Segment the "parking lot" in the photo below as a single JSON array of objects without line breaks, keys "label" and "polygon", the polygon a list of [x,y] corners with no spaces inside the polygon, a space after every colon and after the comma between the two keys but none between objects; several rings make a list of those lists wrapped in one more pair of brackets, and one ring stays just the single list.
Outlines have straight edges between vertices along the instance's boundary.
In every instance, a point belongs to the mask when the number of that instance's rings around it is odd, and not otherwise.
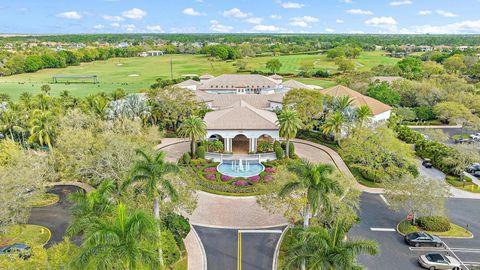
[{"label": "parking lot", "polygon": [[406,213],[396,213],[389,210],[385,200],[380,195],[368,194],[363,193],[361,197],[361,207],[360,214],[361,222],[351,230],[350,236],[374,240],[378,242],[382,253],[377,256],[359,256],[359,262],[370,270],[379,270],[390,269],[395,270],[418,269],[422,269],[418,263],[418,256],[431,252],[447,254],[447,253],[456,257],[465,265],[464,269],[472,269],[471,265],[480,265],[480,240],[477,235],[480,235],[480,200],[460,199],[450,199],[446,204],[451,221],[463,227],[467,227],[476,236],[472,239],[443,239],[446,246],[442,248],[426,247],[417,248],[409,246],[405,244],[402,236],[396,232],[396,226],[401,219],[405,218]]}]

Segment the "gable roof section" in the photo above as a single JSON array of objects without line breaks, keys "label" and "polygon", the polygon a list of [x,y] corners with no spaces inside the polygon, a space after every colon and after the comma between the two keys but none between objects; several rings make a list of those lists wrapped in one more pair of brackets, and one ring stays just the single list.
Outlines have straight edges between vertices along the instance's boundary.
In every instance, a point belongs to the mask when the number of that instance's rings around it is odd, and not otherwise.
[{"label": "gable roof section", "polygon": [[213,94],[207,93],[203,91],[197,91],[195,92],[198,102],[203,102],[205,103],[210,102],[213,109],[222,109],[230,107],[234,104],[241,100],[245,101],[250,105],[258,109],[265,109],[270,108],[270,102],[282,103],[283,98],[286,93],[278,93],[265,95],[257,94]]},{"label": "gable roof section", "polygon": [[184,87],[193,86],[197,86],[197,87],[201,85],[201,83],[197,81],[190,79],[185,81],[184,81],[180,83],[174,85],[174,87]]},{"label": "gable roof section", "polygon": [[390,106],[370,97],[363,95],[360,93],[341,85],[338,85],[333,87],[322,90],[320,92],[327,95],[339,97],[344,96],[349,96],[353,101],[354,107],[359,107],[363,105],[367,105],[370,109],[372,111],[373,115],[377,115],[392,109]]},{"label": "gable roof section", "polygon": [[276,123],[277,117],[275,113],[269,111],[258,109],[249,104],[243,100],[239,100],[231,106],[231,107],[207,113],[204,119],[208,130],[277,130],[278,128]]},{"label": "gable roof section", "polygon": [[223,86],[228,89],[229,88],[245,87],[252,86],[257,87],[257,86],[261,87],[265,86],[266,87],[274,87],[278,84],[272,79],[261,75],[251,74],[241,74],[243,75],[235,74],[224,74],[217,77],[212,78],[202,83],[201,90],[215,89],[219,86]]}]

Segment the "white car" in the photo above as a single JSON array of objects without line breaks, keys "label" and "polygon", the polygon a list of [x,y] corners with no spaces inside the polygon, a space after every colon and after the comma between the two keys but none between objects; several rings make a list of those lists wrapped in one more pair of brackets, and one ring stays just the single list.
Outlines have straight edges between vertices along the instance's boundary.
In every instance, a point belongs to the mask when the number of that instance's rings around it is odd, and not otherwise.
[{"label": "white car", "polygon": [[456,259],[450,256],[436,253],[430,253],[432,254],[427,254],[420,256],[418,260],[420,265],[425,268],[431,270],[462,270],[460,262]]},{"label": "white car", "polygon": [[480,133],[475,133],[477,134],[471,134],[469,137],[474,140],[479,141],[480,141]]}]

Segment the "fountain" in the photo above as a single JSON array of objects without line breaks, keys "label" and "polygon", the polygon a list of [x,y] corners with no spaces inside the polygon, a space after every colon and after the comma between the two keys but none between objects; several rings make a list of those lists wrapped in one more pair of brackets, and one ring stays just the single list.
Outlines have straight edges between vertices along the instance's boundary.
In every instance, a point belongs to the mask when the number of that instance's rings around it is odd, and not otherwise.
[{"label": "fountain", "polygon": [[217,167],[218,171],[223,174],[234,177],[248,177],[257,175],[264,170],[264,166],[260,163],[255,161],[251,162],[248,160],[239,159],[237,160],[233,160],[220,163]]}]

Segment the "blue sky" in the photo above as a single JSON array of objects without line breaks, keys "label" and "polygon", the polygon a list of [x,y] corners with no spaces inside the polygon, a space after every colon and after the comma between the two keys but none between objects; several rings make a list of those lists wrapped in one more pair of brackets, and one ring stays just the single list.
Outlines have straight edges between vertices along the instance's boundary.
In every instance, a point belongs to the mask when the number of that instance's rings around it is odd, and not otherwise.
[{"label": "blue sky", "polygon": [[428,33],[435,34],[480,33],[480,0],[322,0],[162,0],[4,0],[0,0],[0,33],[121,33],[125,32],[138,33],[156,32],[161,33],[240,33],[249,32],[276,33],[280,32],[293,33]]}]

